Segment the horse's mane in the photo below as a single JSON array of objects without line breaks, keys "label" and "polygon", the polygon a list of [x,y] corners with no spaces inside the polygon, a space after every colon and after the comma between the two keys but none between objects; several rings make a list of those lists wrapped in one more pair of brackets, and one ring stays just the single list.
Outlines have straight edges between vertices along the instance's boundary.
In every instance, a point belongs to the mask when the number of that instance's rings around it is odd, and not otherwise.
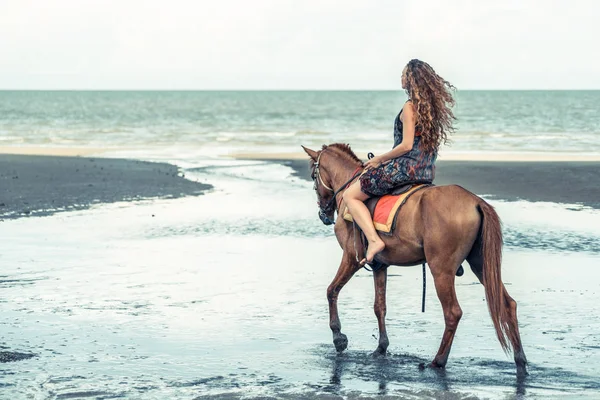
[{"label": "horse's mane", "polygon": [[[354,152],[353,152],[348,144],[338,143],[327,145],[323,145],[321,151],[321,152],[327,149],[334,152],[338,156],[343,157],[350,161],[360,163],[358,164],[363,165],[362,160],[358,158]],[[315,160],[310,159],[310,165],[311,175],[314,180],[314,170]]]},{"label": "horse's mane", "polygon": [[345,155],[350,159],[359,163],[362,165],[362,160],[359,159],[354,152],[353,152],[348,144],[339,143],[335,143],[328,146],[324,144],[322,150],[324,150],[327,148],[332,149],[336,149],[340,150],[336,153],[340,153]]}]

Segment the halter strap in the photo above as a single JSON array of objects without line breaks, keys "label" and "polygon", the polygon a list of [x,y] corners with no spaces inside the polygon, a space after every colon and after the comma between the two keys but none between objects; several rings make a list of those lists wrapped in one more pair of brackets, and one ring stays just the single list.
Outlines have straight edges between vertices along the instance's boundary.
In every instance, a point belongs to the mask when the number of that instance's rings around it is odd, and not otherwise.
[{"label": "halter strap", "polygon": [[321,156],[325,150],[322,150],[319,154],[319,155],[315,164],[315,173],[318,180],[320,181],[321,185],[332,192],[334,192],[334,190],[325,184],[320,175],[319,167],[320,163],[320,160]]},{"label": "halter strap", "polygon": [[336,191],[325,184],[320,175],[320,171],[319,169],[321,156],[325,150],[322,150],[319,154],[315,163],[315,179],[319,181],[323,187],[334,193],[332,197],[323,210],[327,210],[335,201],[336,207],[338,210],[341,203],[341,201],[338,203],[336,199],[338,194],[346,189],[362,172],[364,168],[362,165],[356,168],[353,173],[352,177]]}]

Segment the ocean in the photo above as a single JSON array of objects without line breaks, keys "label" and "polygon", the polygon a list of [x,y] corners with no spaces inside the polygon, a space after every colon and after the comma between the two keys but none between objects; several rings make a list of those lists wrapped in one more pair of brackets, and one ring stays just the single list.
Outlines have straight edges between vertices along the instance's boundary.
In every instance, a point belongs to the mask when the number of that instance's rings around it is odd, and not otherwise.
[{"label": "ocean", "polygon": [[[152,199],[94,205],[90,209],[0,222],[0,349],[35,355],[30,359],[0,364],[0,398],[65,399],[181,399],[296,398],[319,399],[374,398],[597,398],[600,394],[600,268],[600,210],[576,204],[488,199],[504,222],[503,280],[519,305],[520,329],[531,375],[524,380],[516,379],[514,363],[499,347],[487,309],[483,289],[466,264],[464,277],[457,278],[457,295],[464,312],[445,371],[420,370],[417,365],[429,362],[437,351],[444,327],[443,316],[429,273],[425,313],[421,313],[421,267],[392,267],[389,272],[387,322],[390,346],[387,358],[375,361],[368,356],[377,347],[377,321],[373,312],[372,274],[362,269],[340,293],[339,308],[343,331],[349,337],[349,349],[337,356],[330,336],[326,289],[336,272],[341,252],[332,230],[319,222],[312,183],[295,177],[290,167],[276,163],[225,157],[236,152],[298,152],[300,144],[316,147],[329,142],[346,142],[363,149],[391,147],[393,119],[406,98],[398,92],[0,92],[0,146],[103,148],[102,157],[124,157],[176,164],[186,178],[214,186],[202,196]],[[498,152],[600,154],[600,92],[458,92],[458,130],[448,151],[474,153]]]},{"label": "ocean", "polygon": [[[404,92],[386,91],[341,91],[193,92],[112,91],[96,92],[78,91],[16,92],[0,91],[0,145],[42,146],[143,147],[147,146],[194,149],[201,153],[223,155],[238,152],[298,152],[301,144],[315,147],[334,142],[348,143],[357,149],[382,151],[392,145],[393,121],[406,99]],[[600,155],[600,91],[458,91],[456,95],[457,132],[452,136],[453,143],[442,151],[448,152],[552,152]]]}]

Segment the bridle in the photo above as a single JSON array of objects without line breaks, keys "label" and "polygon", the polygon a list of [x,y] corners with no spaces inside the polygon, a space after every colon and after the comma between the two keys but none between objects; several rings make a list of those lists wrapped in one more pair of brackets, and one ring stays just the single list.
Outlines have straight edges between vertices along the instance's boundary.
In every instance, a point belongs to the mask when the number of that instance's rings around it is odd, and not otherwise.
[{"label": "bridle", "polygon": [[324,150],[320,152],[314,165],[314,169],[312,177],[315,183],[315,190],[317,187],[317,179],[321,184],[322,186],[332,192],[334,192],[334,190],[325,184],[320,175],[319,167],[320,165],[320,159],[325,150]]},{"label": "bridle", "polygon": [[[343,191],[362,173],[363,167],[362,165],[355,170],[351,179],[344,184],[337,190],[334,189],[326,185],[321,176],[319,166],[320,168],[320,159],[325,150],[322,150],[319,154],[315,163],[312,175],[315,190],[319,199],[318,205],[319,207],[319,217],[325,225],[330,225],[334,223],[327,215],[337,210],[339,211],[339,204],[336,199],[339,193]],[[334,194],[324,207],[322,202],[318,192],[318,187],[319,183],[327,190]]]}]

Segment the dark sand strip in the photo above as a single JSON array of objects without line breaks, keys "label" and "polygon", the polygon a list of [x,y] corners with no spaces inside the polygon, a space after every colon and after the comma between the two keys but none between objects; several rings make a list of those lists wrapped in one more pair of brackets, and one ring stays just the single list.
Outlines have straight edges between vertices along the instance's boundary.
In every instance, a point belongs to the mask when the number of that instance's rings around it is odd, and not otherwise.
[{"label": "dark sand strip", "polygon": [[[19,361],[24,360],[35,357],[35,354],[28,353],[24,353],[8,351],[0,351],[0,363],[5,363]],[[1,388],[1,383],[0,386]]]},{"label": "dark sand strip", "polygon": [[[563,203],[575,203],[600,209],[600,162],[529,162],[437,161],[435,185],[457,184],[472,192],[482,195],[489,195],[494,198],[513,201],[522,199],[535,202],[540,201]],[[277,162],[288,166],[294,169],[294,174],[303,179],[311,181],[308,161],[300,160],[266,160]]]},{"label": "dark sand strip", "polygon": [[105,203],[150,198],[174,198],[191,195],[198,195],[211,188],[210,185],[190,181],[178,175],[179,171],[176,166],[163,163],[154,163],[121,159],[14,155],[0,155],[0,220],[31,216],[51,215],[59,211],[84,209],[95,203]]}]

